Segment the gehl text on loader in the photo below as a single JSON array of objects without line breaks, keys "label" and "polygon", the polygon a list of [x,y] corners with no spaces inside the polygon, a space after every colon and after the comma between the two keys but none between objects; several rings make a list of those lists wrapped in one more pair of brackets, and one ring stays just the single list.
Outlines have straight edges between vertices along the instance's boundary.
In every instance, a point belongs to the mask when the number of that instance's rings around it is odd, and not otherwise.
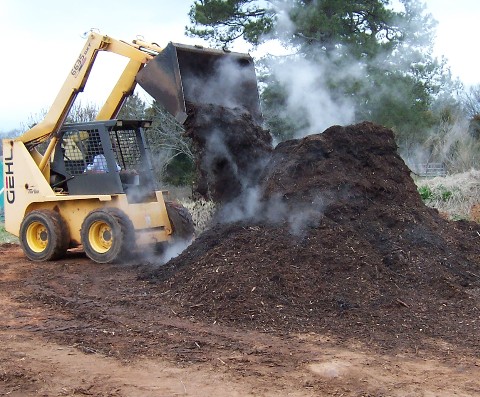
[{"label": "gehl text on loader", "polygon": [[[43,120],[18,138],[3,140],[4,181],[5,185],[5,229],[19,238],[24,253],[30,260],[43,261],[59,259],[71,248],[82,246],[89,258],[100,263],[120,262],[139,249],[162,246],[181,239],[192,239],[194,229],[190,214],[181,205],[167,200],[167,192],[159,189],[145,139],[151,125],[149,120],[121,120],[116,118],[126,98],[132,94],[137,83],[182,124],[186,119],[186,103],[201,104],[209,83],[219,77],[217,70],[222,62],[227,61],[234,64],[242,75],[242,81],[232,94],[237,104],[254,114],[260,114],[257,84],[253,62],[250,55],[171,43],[164,48],[138,39],[128,43],[92,31],[51,107]],[[116,53],[119,59],[126,56],[128,63],[95,119],[86,123],[66,123],[67,116],[79,92],[83,91],[97,55],[101,51]],[[220,98],[226,94],[218,87],[218,92],[210,94]]]}]

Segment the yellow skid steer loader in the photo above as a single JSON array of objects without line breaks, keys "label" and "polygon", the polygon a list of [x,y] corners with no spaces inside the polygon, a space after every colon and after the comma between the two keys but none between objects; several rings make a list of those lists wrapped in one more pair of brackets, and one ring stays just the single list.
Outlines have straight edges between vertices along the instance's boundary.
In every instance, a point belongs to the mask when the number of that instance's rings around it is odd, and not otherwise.
[{"label": "yellow skid steer loader", "polygon": [[[3,140],[5,227],[7,231],[19,237],[23,251],[28,258],[35,261],[45,261],[61,258],[68,249],[82,245],[87,255],[98,263],[120,262],[140,247],[161,245],[180,239],[192,239],[194,230],[190,215],[183,207],[165,199],[166,191],[158,190],[144,137],[151,123],[144,120],[120,120],[115,118],[126,98],[132,94],[137,82],[183,124],[186,118],[185,102],[200,103],[226,95],[217,87],[210,97],[202,95],[211,88],[209,84],[222,78],[223,64],[231,64],[241,78],[230,96],[237,106],[243,106],[254,114],[260,114],[256,79],[252,59],[248,55],[170,43],[165,49],[139,40],[127,43],[91,31],[86,43],[44,120],[17,138]],[[130,60],[94,121],[70,124],[65,121],[78,93],[83,90],[99,50],[113,52]]]}]

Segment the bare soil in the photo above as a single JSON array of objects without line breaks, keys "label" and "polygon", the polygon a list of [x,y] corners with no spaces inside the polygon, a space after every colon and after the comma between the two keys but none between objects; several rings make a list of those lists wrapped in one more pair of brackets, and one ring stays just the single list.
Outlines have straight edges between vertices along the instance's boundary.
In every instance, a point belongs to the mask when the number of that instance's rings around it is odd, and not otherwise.
[{"label": "bare soil", "polygon": [[123,265],[100,265],[89,261],[81,251],[69,252],[65,259],[46,263],[30,263],[15,244],[0,247],[0,394],[12,396],[223,396],[480,396],[480,271],[480,226],[467,222],[448,222],[422,204],[405,164],[397,156],[392,131],[367,123],[354,126],[333,127],[322,134],[280,144],[272,153],[259,180],[260,209],[254,216],[232,224],[218,224],[195,240],[183,253],[162,267],[146,259]]},{"label": "bare soil", "polygon": [[367,341],[355,338],[345,338],[343,333],[293,332],[261,332],[204,321],[182,315],[165,300],[157,285],[138,279],[139,265],[101,265],[93,263],[80,252],[72,252],[64,260],[46,263],[33,263],[25,259],[17,245],[3,245],[0,254],[0,307],[2,322],[0,326],[0,395],[17,396],[186,396],[316,396],[321,395],[344,396],[474,396],[480,394],[480,364],[478,352],[464,348],[462,340],[451,343],[440,338],[424,337],[429,342],[419,344],[417,348],[379,350]]}]

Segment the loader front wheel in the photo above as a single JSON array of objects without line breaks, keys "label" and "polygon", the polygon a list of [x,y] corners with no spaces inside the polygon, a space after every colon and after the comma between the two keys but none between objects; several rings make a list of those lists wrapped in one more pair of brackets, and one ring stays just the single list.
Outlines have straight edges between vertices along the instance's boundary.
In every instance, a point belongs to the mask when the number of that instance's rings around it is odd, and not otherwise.
[{"label": "loader front wheel", "polygon": [[48,261],[58,259],[65,255],[69,245],[70,239],[67,225],[60,214],[51,210],[34,210],[27,214],[20,225],[20,244],[26,256],[33,261]]},{"label": "loader front wheel", "polygon": [[85,219],[81,227],[81,236],[82,242],[85,252],[89,258],[98,263],[105,263],[122,262],[129,258],[132,254],[135,248],[135,234],[132,222],[124,212],[116,208],[104,208],[91,211]]}]

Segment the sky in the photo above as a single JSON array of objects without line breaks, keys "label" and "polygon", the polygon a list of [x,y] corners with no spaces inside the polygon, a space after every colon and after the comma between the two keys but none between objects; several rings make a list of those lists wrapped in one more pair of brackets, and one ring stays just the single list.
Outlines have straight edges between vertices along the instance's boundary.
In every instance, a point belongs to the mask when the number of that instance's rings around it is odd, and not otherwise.
[{"label": "sky", "polygon": [[[84,0],[77,2],[61,0],[0,0],[0,36],[3,42],[0,61],[0,132],[4,133],[16,129],[24,130],[29,120],[37,119],[43,110],[47,110],[55,98],[85,42],[84,33],[93,28],[114,38],[129,42],[137,37],[164,46],[170,41],[188,44],[203,43],[198,39],[184,36],[184,30],[188,22],[188,12],[194,0]],[[426,0],[427,9],[438,22],[435,56],[445,56],[454,76],[459,78],[466,86],[480,84],[480,54],[472,43],[478,38],[477,21],[480,16],[480,2],[476,0]],[[96,62],[84,92],[78,98],[83,103],[100,103],[108,94],[125,64],[125,60],[113,54],[101,53]],[[246,51],[246,48],[233,48],[238,51]]]}]

